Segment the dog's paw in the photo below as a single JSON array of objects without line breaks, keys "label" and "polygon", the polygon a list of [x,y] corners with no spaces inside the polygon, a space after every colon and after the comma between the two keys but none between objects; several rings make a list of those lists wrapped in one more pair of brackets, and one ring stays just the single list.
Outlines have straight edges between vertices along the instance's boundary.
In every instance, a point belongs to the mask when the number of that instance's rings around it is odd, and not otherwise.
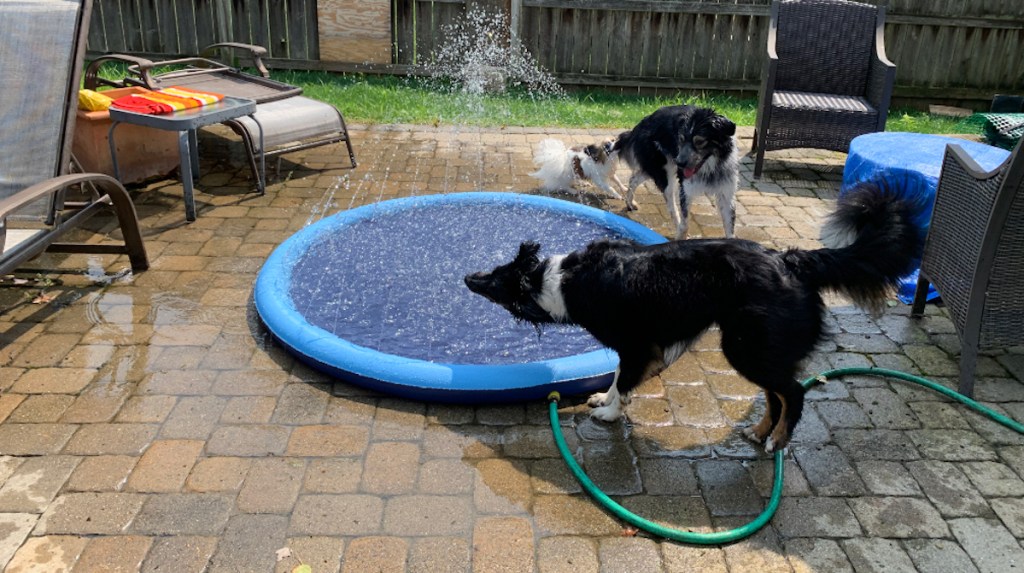
[{"label": "dog's paw", "polygon": [[748,439],[753,442],[760,444],[765,442],[765,438],[758,437],[754,426],[749,426],[742,429],[742,434]]},{"label": "dog's paw", "polygon": [[600,392],[593,394],[589,397],[587,403],[589,407],[596,408],[607,405],[607,400],[608,392]]},{"label": "dog's paw", "polygon": [[592,417],[609,423],[614,422],[621,418],[622,412],[621,406],[617,403],[614,403],[609,405],[598,407],[591,410],[590,415]]},{"label": "dog's paw", "polygon": [[635,201],[627,201],[626,203],[626,207],[627,211],[634,211],[639,209],[639,204]]},{"label": "dog's paw", "polygon": [[772,454],[779,450],[784,454],[788,453],[789,449],[789,445],[788,442],[782,444],[778,443],[775,439],[770,436],[765,440],[765,453]]}]

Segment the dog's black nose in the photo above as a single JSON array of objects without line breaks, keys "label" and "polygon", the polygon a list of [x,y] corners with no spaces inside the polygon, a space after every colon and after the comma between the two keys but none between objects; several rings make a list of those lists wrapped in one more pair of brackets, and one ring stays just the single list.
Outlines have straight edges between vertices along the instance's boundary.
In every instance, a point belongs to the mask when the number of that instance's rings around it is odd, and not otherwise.
[{"label": "dog's black nose", "polygon": [[486,285],[487,287],[486,273],[482,272],[468,274],[463,278],[466,285],[472,292],[486,296]]}]

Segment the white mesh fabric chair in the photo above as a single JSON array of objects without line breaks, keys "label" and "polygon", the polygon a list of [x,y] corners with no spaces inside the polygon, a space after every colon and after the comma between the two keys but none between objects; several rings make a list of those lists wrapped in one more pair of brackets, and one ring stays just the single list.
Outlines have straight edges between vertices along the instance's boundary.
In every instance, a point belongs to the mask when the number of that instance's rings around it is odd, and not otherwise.
[{"label": "white mesh fabric chair", "polygon": [[[356,160],[343,115],[332,105],[302,96],[301,88],[271,79],[261,59],[267,53],[263,47],[237,43],[219,43],[207,47],[199,57],[157,61],[121,54],[105,55],[91,62],[86,72],[84,87],[95,90],[98,86],[121,87],[135,85],[155,90],[171,86],[181,86],[255,100],[258,104],[255,117],[263,129],[265,156],[272,157],[307,148],[341,142],[345,143],[349,168],[356,168]],[[242,138],[254,176],[258,181],[259,129],[251,117],[244,117],[223,122]],[[259,76],[249,74],[212,58],[219,54],[231,54],[242,53],[259,72]],[[119,81],[100,77],[100,68],[110,62],[128,63],[128,75]],[[154,74],[153,69],[168,70]]]},{"label": "white mesh fabric chair", "polygon": [[961,342],[959,392],[968,396],[973,395],[974,377],[979,350],[1001,348],[1024,344],[1024,234],[1024,153],[1019,142],[1007,161],[993,171],[985,172],[960,146],[947,145],[911,314],[919,316],[923,312],[929,284],[934,285],[949,313]]},{"label": "white mesh fabric chair", "polygon": [[[8,274],[44,251],[128,254],[133,271],[141,271],[149,266],[133,203],[126,190],[114,179],[102,174],[70,174],[72,134],[92,0],[0,0],[0,76],[4,84],[0,109],[0,271],[0,275]],[[99,212],[113,209],[124,238],[122,243],[58,243],[61,237]],[[72,187],[85,190],[80,201],[65,201],[63,192]]]}]

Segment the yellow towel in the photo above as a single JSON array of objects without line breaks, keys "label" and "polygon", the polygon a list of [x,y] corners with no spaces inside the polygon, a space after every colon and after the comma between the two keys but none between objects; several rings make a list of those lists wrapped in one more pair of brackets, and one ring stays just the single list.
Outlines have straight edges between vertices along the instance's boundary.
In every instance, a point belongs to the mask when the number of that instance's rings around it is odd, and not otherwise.
[{"label": "yellow towel", "polygon": [[88,111],[104,111],[109,108],[113,101],[111,98],[99,92],[87,89],[81,89],[78,93],[79,108]]}]

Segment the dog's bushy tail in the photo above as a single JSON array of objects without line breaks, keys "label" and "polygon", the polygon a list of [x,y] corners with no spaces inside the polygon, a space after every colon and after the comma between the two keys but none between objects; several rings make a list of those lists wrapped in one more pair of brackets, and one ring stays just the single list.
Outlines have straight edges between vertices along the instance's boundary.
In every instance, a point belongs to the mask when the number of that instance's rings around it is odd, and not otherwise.
[{"label": "dog's bushy tail", "polygon": [[891,183],[865,183],[847,192],[839,199],[836,209],[828,218],[822,230],[822,240],[826,248],[811,251],[791,250],[783,254],[783,259],[792,271],[805,282],[819,289],[831,289],[846,295],[857,305],[877,314],[881,309],[900,279],[912,271],[923,249],[925,234],[921,220],[928,215],[928,195],[908,187],[910,182]]},{"label": "dog's bushy tail", "polygon": [[536,145],[534,153],[534,162],[538,169],[528,175],[540,179],[542,189],[548,191],[562,190],[570,187],[573,179],[572,165],[567,155],[568,149],[562,141],[548,138],[541,141]]}]

